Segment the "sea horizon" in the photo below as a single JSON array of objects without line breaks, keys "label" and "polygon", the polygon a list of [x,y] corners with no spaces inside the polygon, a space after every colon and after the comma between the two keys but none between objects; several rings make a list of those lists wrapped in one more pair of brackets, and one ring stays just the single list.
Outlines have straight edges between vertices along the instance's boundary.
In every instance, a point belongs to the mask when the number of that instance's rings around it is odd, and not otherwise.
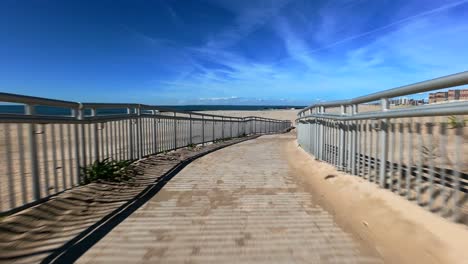
[{"label": "sea horizon", "polygon": [[[250,111],[273,110],[301,109],[307,106],[287,105],[158,105],[159,107],[181,111],[189,111],[193,112],[202,111]],[[72,110],[65,108],[51,107],[45,106],[36,106],[36,113],[40,115],[70,115]],[[0,105],[0,114],[24,114],[24,106],[19,104],[12,105]],[[126,113],[126,109],[120,108],[122,109],[99,109],[97,114],[117,114]],[[88,115],[91,110],[87,109],[89,111],[85,111],[85,115]]]}]

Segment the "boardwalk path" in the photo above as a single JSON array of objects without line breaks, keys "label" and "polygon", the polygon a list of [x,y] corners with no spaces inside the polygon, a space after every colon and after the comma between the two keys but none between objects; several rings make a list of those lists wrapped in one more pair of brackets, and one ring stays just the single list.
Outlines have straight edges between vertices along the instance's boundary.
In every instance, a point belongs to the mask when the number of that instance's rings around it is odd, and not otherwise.
[{"label": "boardwalk path", "polygon": [[79,259],[79,263],[98,263],[102,262],[129,263],[144,262],[177,263],[381,263],[378,257],[370,253],[351,236],[337,226],[330,214],[313,204],[313,196],[302,188],[288,162],[282,155],[287,142],[293,140],[293,135],[265,136],[223,149],[196,160],[177,175],[152,199],[124,221]]}]

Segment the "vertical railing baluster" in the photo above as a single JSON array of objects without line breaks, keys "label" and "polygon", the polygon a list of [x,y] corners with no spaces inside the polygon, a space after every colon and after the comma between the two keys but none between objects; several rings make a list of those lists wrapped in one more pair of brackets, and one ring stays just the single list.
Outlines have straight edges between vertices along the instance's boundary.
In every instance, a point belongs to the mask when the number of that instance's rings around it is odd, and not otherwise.
[{"label": "vertical railing baluster", "polygon": [[[88,159],[86,151],[86,143],[87,143],[85,130],[84,115],[84,110],[81,106],[77,111],[77,115],[76,117],[79,122],[78,123],[75,127],[76,132],[80,135],[79,138],[76,143],[76,146],[79,150],[81,146],[81,155],[82,167],[86,167],[88,164]],[[75,184],[79,184],[78,180]],[[78,128],[79,125],[79,130]]]},{"label": "vertical railing baluster", "polygon": [[427,133],[429,138],[428,139],[428,145],[427,149],[428,151],[427,156],[428,154],[429,168],[429,172],[430,176],[429,181],[429,200],[427,205],[427,209],[432,210],[434,199],[435,186],[434,185],[434,178],[435,174],[434,169],[434,164],[436,156],[435,155],[433,146],[434,146],[433,140],[434,140],[433,132],[435,124],[434,119],[432,117],[430,122],[426,124]]},{"label": "vertical railing baluster", "polygon": [[403,120],[400,120],[398,128],[399,132],[399,141],[398,139],[399,145],[399,150],[398,169],[398,180],[397,182],[398,186],[397,193],[400,195],[402,195],[402,191],[403,173],[403,159],[404,147],[403,143],[404,139],[404,125]]},{"label": "vertical railing baluster", "polygon": [[367,180],[371,182],[372,182],[372,162],[373,156],[372,158],[373,152],[373,137],[374,125],[373,127],[374,122],[372,119],[369,124],[368,130],[369,136],[369,143],[368,162],[368,171]]},{"label": "vertical railing baluster", "polygon": [[[356,166],[357,160],[356,162],[357,148],[357,140],[358,136],[357,131],[358,122],[357,120],[353,120],[351,126],[351,166],[351,174],[355,175],[359,174],[357,172]],[[358,108],[356,104],[351,105],[351,115],[354,116],[358,113]]]},{"label": "vertical railing baluster", "polygon": [[407,199],[411,199],[411,185],[413,156],[413,145],[412,140],[413,142],[412,123],[412,118],[409,118],[408,123],[408,150],[407,155],[408,153],[408,158],[406,174],[406,195]]},{"label": "vertical railing baluster", "polygon": [[173,122],[174,128],[173,126],[174,134],[173,132],[174,138],[174,148],[172,149],[177,149],[177,123],[176,112],[173,113],[174,120],[174,124]]},{"label": "vertical railing baluster", "polygon": [[463,197],[461,193],[461,171],[464,160],[462,155],[463,155],[462,149],[464,142],[463,129],[466,121],[462,120],[461,121],[457,118],[455,130],[455,159],[453,168],[454,172],[452,184],[453,188],[453,201],[452,205],[453,207],[452,220],[457,221],[461,219],[462,215],[462,206],[461,202]]},{"label": "vertical railing baluster", "polygon": [[420,204],[422,203],[421,198],[422,185],[423,161],[423,142],[421,124],[419,121],[416,124],[416,134],[418,138],[418,144],[417,148],[418,152],[417,171],[416,180],[416,203]]},{"label": "vertical railing baluster", "polygon": [[215,140],[216,140],[215,135],[215,118],[214,115],[212,119],[213,119],[212,123],[213,121],[212,128],[212,140],[213,144]]},{"label": "vertical railing baluster", "polygon": [[[62,175],[62,187],[63,189],[67,189],[68,187],[66,178],[66,174],[65,151],[65,146],[64,137],[63,126],[66,124],[60,124],[59,127],[60,147],[61,168]],[[72,137],[67,137],[70,138]]]},{"label": "vertical railing baluster", "polygon": [[52,151],[52,165],[54,181],[54,191],[57,192],[58,192],[58,183],[57,164],[57,154],[56,141],[55,124],[50,124],[51,126],[51,138],[52,138],[51,142],[52,146],[51,145]]},{"label": "vertical railing baluster", "polygon": [[[386,168],[388,156],[388,119],[381,119],[380,122],[380,157],[379,180],[379,184],[381,188],[386,188],[386,180],[387,170]],[[389,107],[389,102],[387,98],[382,98],[381,101],[381,111],[384,112],[388,111]],[[377,154],[376,157],[377,159]]]},{"label": "vertical railing baluster", "polygon": [[17,137],[18,142],[19,158],[19,172],[21,183],[22,203],[24,204],[27,202],[28,198],[28,191],[26,178],[25,171],[24,143],[23,132],[23,124],[19,123],[18,125],[17,123],[18,139]]},{"label": "vertical railing baluster", "polygon": [[[440,154],[440,180],[441,190],[440,195],[444,201],[447,195],[447,168],[448,164],[447,149],[447,145],[448,141],[447,136],[447,123],[443,121],[440,124],[440,140],[439,144]],[[440,212],[442,215],[446,212],[445,208],[441,208]]]},{"label": "vertical railing baluster", "polygon": [[[94,152],[94,158],[95,160],[99,160],[99,144],[98,127],[98,123],[95,121],[93,121],[93,127],[94,145],[93,144]],[[97,112],[95,108],[92,108],[91,111],[91,118],[95,117],[97,116]]]},{"label": "vertical railing baluster", "polygon": [[189,131],[190,129],[189,136],[189,144],[192,145],[193,143],[193,135],[192,120],[192,114],[189,114],[189,119],[190,117],[189,124]]},{"label": "vertical railing baluster", "polygon": [[[75,171],[74,184],[78,186],[81,182],[80,177],[81,179],[81,167],[85,168],[87,166],[86,159],[86,153],[84,129],[83,119],[84,117],[84,110],[81,104],[78,108],[72,110],[73,115],[78,121],[74,127],[75,139]],[[80,145],[82,146],[81,150],[83,155],[80,159]],[[81,141],[80,139],[80,135],[79,130],[81,130]],[[80,165],[82,161],[83,166]]]},{"label": "vertical railing baluster", "polygon": [[142,122],[141,109],[141,105],[138,105],[136,109],[137,113],[137,124],[136,122],[137,128],[137,149],[138,159],[141,159],[143,156],[143,139]]},{"label": "vertical railing baluster", "polygon": [[[41,198],[40,184],[39,173],[39,168],[37,154],[37,142],[35,130],[35,124],[36,123],[32,122],[28,124],[28,133],[30,161],[31,173],[32,185],[32,189],[33,199],[37,201]],[[25,115],[35,116],[35,109],[34,105],[28,104],[25,107]]]},{"label": "vertical railing baluster", "polygon": [[[78,131],[77,124],[67,124],[67,128],[68,150],[68,163],[69,183],[70,183],[69,187],[73,187],[74,185],[74,178],[73,176],[76,171],[77,170],[73,167],[76,165],[80,165],[75,162],[77,161],[73,159],[73,150],[75,150],[75,156],[77,153],[79,157],[79,146],[75,142],[80,139],[79,138],[76,134],[77,129]],[[72,110],[72,116],[76,116],[77,110]],[[73,127],[73,132],[72,130]],[[72,145],[74,144],[75,146]]]},{"label": "vertical railing baluster", "polygon": [[388,129],[389,136],[388,134],[389,150],[389,173],[388,171],[389,179],[389,185],[388,187],[390,191],[393,191],[394,173],[395,152],[395,126],[392,119],[389,119],[388,121],[389,128],[388,126],[389,131]]},{"label": "vertical railing baluster", "polygon": [[224,140],[225,139],[224,126],[224,119],[225,118],[221,117],[221,130],[222,134],[221,138]]},{"label": "vertical railing baluster", "polygon": [[201,118],[202,135],[202,146],[205,146],[205,122],[204,115],[202,115]]},{"label": "vertical railing baluster", "polygon": [[154,154],[158,153],[158,119],[156,118],[156,114],[157,114],[156,110],[153,110],[152,113],[154,117],[152,118],[153,128],[153,154]]},{"label": "vertical railing baluster", "polygon": [[[132,121],[133,123],[132,115],[133,109],[129,108],[127,108],[127,113],[129,117],[128,132],[128,136],[129,158],[130,160],[134,160],[134,153],[133,130],[133,126]],[[108,140],[107,141],[108,143]]]},{"label": "vertical railing baluster", "polygon": [[[11,145],[11,138],[10,134],[11,134],[10,124],[8,123],[4,123],[3,126],[4,130],[5,148],[5,154],[4,156],[6,164],[6,174],[8,182],[7,184],[7,188],[10,208],[15,208],[16,204],[15,185],[15,180],[14,180],[12,160],[13,156]],[[0,202],[0,209],[1,207],[1,200]]]},{"label": "vertical railing baluster", "polygon": [[[344,171],[345,151],[344,144],[345,140],[345,136],[344,131],[345,127],[344,122],[341,121],[339,125],[339,138],[340,136],[339,143],[339,164],[338,169],[342,171]],[[341,110],[341,115],[344,116],[346,115],[346,109],[344,105],[342,105],[340,106]]]},{"label": "vertical railing baluster", "polygon": [[253,118],[254,133],[255,134],[257,134],[256,123],[256,117]]}]

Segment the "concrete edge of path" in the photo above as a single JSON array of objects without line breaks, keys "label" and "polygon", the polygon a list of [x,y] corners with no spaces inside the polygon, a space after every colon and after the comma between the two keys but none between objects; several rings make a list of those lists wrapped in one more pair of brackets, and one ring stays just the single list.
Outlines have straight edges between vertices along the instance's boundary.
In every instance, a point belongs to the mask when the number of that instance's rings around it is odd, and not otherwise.
[{"label": "concrete edge of path", "polygon": [[396,194],[358,177],[336,170],[332,165],[318,161],[298,146],[297,141],[290,141],[286,151],[290,164],[298,171],[298,175],[304,175],[303,182],[317,198],[317,203],[332,214],[340,226],[354,235],[365,243],[375,248],[382,256],[387,263],[468,263],[468,227],[445,219]]},{"label": "concrete edge of path", "polygon": [[153,197],[180,171],[192,162],[202,157],[221,149],[260,137],[262,135],[256,135],[247,138],[223,145],[214,148],[194,155],[183,160],[166,172],[159,181],[146,187],[146,188],[133,198],[91,226],[86,229],[78,235],[41,261],[41,263],[73,263],[80,257],[90,248],[100,240],[114,228]]}]

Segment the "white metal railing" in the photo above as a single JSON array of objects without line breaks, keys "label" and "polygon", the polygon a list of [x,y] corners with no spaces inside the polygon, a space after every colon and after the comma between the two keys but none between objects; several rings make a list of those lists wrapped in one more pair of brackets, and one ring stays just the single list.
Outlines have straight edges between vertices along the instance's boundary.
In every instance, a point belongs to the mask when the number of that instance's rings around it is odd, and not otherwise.
[{"label": "white metal railing", "polygon": [[438,211],[443,215],[468,223],[468,167],[467,160],[468,148],[467,127],[468,101],[450,102],[439,104],[429,104],[409,107],[405,106],[390,106],[389,101],[392,97],[409,95],[468,84],[468,71],[452,75],[384,91],[352,99],[320,103],[312,105],[300,111],[296,122],[298,126],[298,141],[302,148],[321,160],[331,163],[340,170],[359,176],[406,197],[433,211]]},{"label": "white metal railing", "polygon": [[[232,138],[255,134],[277,133],[287,130],[291,125],[290,121],[270,119],[252,116],[246,117],[235,117],[173,110],[161,107],[141,104],[121,104],[81,103],[18,95],[14,94],[0,93],[0,102],[16,103],[24,106],[24,112],[19,114],[0,113],[0,214],[8,214],[27,207],[80,184],[82,180],[81,169],[97,160],[109,158],[117,160],[135,160],[146,156],[193,145],[202,144]],[[40,107],[52,107],[59,108],[68,114],[64,115],[52,114],[45,115],[36,110]]]}]

